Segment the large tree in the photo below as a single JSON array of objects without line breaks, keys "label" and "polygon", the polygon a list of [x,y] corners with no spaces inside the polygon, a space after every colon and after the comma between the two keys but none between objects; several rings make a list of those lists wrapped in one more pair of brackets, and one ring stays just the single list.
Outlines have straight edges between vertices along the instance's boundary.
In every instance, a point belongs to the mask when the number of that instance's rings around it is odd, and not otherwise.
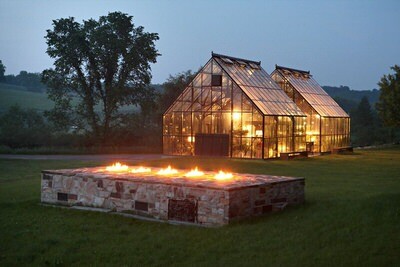
[{"label": "large tree", "polygon": [[[148,86],[151,80],[150,63],[155,63],[158,53],[155,47],[155,41],[159,39],[158,34],[145,32],[142,26],[135,27],[132,21],[133,17],[120,12],[113,12],[96,20],[90,19],[78,24],[73,17],[53,20],[53,29],[47,31],[46,39],[48,47],[47,52],[49,56],[55,59],[54,69],[48,69],[43,72],[43,81],[48,85],[48,97],[55,102],[55,107],[52,111],[51,118],[58,120],[64,124],[68,121],[75,120],[74,124],[83,124],[88,132],[98,141],[105,145],[113,127],[117,123],[118,109],[124,105],[138,105],[143,98],[148,99]],[[78,103],[72,104],[73,100]]]},{"label": "large tree", "polygon": [[0,59],[0,82],[4,82],[5,80],[5,70],[6,68]]},{"label": "large tree", "polygon": [[383,76],[378,84],[380,88],[380,97],[378,102],[376,105],[379,114],[383,121],[384,125],[397,128],[400,127],[400,66],[396,65],[390,68],[396,73]]}]

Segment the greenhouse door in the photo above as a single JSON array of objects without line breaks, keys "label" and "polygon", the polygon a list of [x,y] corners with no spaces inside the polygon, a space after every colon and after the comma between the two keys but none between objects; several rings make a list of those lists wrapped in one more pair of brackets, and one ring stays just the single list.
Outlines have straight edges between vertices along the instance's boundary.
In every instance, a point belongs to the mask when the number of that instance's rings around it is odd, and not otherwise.
[{"label": "greenhouse door", "polygon": [[229,134],[195,134],[195,155],[202,156],[229,156]]}]

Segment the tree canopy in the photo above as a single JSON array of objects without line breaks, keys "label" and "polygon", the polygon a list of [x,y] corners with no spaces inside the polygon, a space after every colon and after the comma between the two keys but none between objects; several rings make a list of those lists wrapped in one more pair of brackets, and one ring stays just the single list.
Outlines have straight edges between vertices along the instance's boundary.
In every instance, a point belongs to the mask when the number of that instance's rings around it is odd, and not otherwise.
[{"label": "tree canopy", "polygon": [[19,75],[14,75],[10,74],[5,76],[4,83],[16,85],[25,87],[27,90],[35,92],[42,92],[46,90],[46,86],[41,82],[41,74],[39,73],[30,73],[26,71],[20,71]]},{"label": "tree canopy", "polygon": [[5,72],[5,68],[6,69],[3,63],[2,64],[2,60],[0,60],[0,82],[6,81],[5,80],[5,75],[4,77]]},{"label": "tree canopy", "polygon": [[[155,63],[158,53],[155,47],[155,41],[159,39],[158,34],[145,32],[142,26],[135,27],[132,16],[119,12],[114,12],[101,17],[97,20],[91,19],[79,23],[72,17],[53,20],[53,29],[47,30],[46,40],[48,45],[47,52],[50,57],[55,59],[54,68],[43,71],[43,80],[48,87],[48,97],[55,102],[55,107],[50,117],[55,121],[59,120],[63,124],[69,121],[75,125],[82,124],[88,132],[97,140],[104,144],[111,133],[112,127],[118,123],[118,109],[125,105],[139,105],[143,99],[148,99],[149,92],[148,88],[151,78],[151,63]],[[73,98],[79,100],[76,105],[71,104]],[[101,112],[97,112],[96,107],[100,107]]]},{"label": "tree canopy", "polygon": [[400,66],[396,65],[390,68],[396,73],[383,76],[378,84],[381,92],[379,100],[376,106],[379,114],[383,121],[386,126],[395,127],[400,127]]},{"label": "tree canopy", "polygon": [[361,100],[356,109],[352,113],[352,128],[351,126],[352,132],[352,141],[358,145],[365,146],[374,144],[376,128],[376,124],[372,109],[367,96],[364,96]]},{"label": "tree canopy", "polygon": [[15,104],[5,113],[0,116],[0,142],[2,145],[6,145],[13,148],[24,147],[29,147],[40,146],[46,143],[49,139],[49,131],[41,114],[33,109],[29,109],[25,110]]}]

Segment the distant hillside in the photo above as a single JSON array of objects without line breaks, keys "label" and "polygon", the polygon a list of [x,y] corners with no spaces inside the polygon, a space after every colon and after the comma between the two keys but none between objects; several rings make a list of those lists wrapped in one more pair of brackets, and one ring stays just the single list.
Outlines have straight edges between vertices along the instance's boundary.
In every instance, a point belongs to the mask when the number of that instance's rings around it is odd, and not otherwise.
[{"label": "distant hillside", "polygon": [[[22,86],[10,85],[11,84],[0,83],[0,114],[5,112],[13,105],[18,105],[25,109],[33,109],[39,111],[43,111],[51,109],[54,105],[52,101],[47,98],[47,94],[44,92],[33,92]],[[136,106],[123,106],[120,110],[124,112],[138,111],[140,109]],[[96,106],[96,110],[98,110],[102,107],[100,105]],[[155,90],[160,90],[157,86]],[[73,103],[77,103],[77,101],[73,101]]]},{"label": "distant hillside", "polygon": [[41,81],[41,74],[39,73],[30,73],[26,71],[19,71],[21,72],[17,75],[5,75],[4,78],[5,78],[4,83],[12,85],[20,86],[25,88],[26,90],[34,92],[44,92],[46,91],[46,87]]},{"label": "distant hillside", "polygon": [[4,83],[0,83],[0,90],[6,89],[10,90],[27,91],[29,90],[24,86],[15,85]]},{"label": "distant hillside", "polygon": [[150,86],[155,89],[156,92],[158,93],[162,93],[164,90],[164,88],[162,84],[151,84]]},{"label": "distant hillside", "polygon": [[335,86],[322,86],[322,87],[328,94],[334,98],[337,98],[344,99],[351,102],[359,103],[361,99],[363,96],[367,96],[368,99],[371,105],[371,106],[375,107],[375,105],[378,101],[379,99],[380,91],[376,89],[370,90],[362,90],[360,91],[352,90],[347,86],[333,87]]},{"label": "distant hillside", "polygon": [[11,106],[16,104],[24,108],[28,108],[37,110],[42,111],[50,109],[53,107],[53,103],[48,99],[46,93],[41,93],[26,91],[23,87],[0,83],[0,113],[5,112]]}]

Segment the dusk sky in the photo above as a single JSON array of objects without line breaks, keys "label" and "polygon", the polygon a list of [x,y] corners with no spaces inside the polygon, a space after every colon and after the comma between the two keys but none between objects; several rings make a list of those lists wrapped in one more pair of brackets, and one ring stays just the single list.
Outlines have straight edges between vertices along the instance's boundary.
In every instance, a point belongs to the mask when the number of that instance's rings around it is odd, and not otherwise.
[{"label": "dusk sky", "polygon": [[52,20],[72,16],[80,22],[84,19],[95,18],[113,11],[121,11],[133,16],[135,25],[144,26],[146,31],[159,33],[160,39],[155,45],[162,55],[152,67],[153,83],[162,83],[171,75],[190,69],[195,71],[209,59],[212,51],[218,53],[260,61],[264,69],[271,74],[276,64],[310,71],[321,85],[348,85],[351,89],[362,90],[377,88],[377,83],[382,75],[390,72],[390,66],[400,63],[400,1],[229,1],[79,1],[75,0],[63,1],[16,1],[0,0],[0,59],[6,67],[6,74],[17,74],[22,70],[33,72],[39,72],[52,66],[52,61],[46,53],[46,45],[44,37],[47,29],[52,28]]}]

